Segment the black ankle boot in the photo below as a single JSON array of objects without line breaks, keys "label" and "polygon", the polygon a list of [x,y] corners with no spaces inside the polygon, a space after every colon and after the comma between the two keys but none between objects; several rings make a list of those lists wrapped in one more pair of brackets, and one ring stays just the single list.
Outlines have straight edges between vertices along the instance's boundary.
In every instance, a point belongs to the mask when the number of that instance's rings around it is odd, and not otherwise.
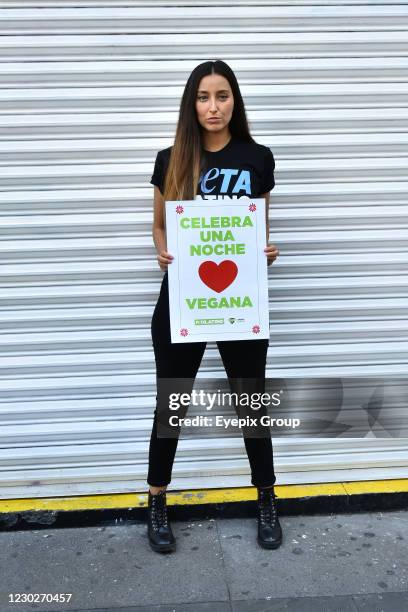
[{"label": "black ankle boot", "polygon": [[258,488],[258,499],[257,503],[258,515],[258,532],[257,541],[261,547],[269,549],[274,549],[279,547],[282,542],[282,531],[277,514],[277,504],[274,489],[275,488],[272,487],[268,488]]},{"label": "black ankle boot", "polygon": [[168,521],[166,501],[166,491],[162,490],[157,495],[152,495],[149,489],[148,498],[148,535],[149,543],[152,549],[157,552],[164,552],[176,550],[176,542],[170,525]]}]

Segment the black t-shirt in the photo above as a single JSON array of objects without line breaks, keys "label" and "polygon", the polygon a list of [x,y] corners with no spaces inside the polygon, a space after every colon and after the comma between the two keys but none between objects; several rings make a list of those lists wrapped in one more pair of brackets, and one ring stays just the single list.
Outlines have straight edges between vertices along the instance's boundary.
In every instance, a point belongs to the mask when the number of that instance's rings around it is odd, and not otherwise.
[{"label": "black t-shirt", "polygon": [[[204,169],[200,177],[197,194],[204,199],[208,196],[216,196],[220,198],[225,196],[234,198],[244,196],[255,198],[272,190],[275,184],[274,177],[275,160],[269,147],[253,142],[245,142],[233,136],[224,148],[216,152],[206,151]],[[150,183],[157,186],[163,195],[164,181],[170,157],[171,147],[158,151],[155,163],[154,170]]]}]

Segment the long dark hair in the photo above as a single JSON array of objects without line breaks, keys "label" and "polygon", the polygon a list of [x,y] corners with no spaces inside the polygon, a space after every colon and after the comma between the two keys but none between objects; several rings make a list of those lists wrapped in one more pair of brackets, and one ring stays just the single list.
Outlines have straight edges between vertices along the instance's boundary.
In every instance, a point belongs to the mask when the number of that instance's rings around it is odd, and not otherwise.
[{"label": "long dark hair", "polygon": [[174,143],[172,148],[164,186],[164,200],[187,200],[194,199],[197,193],[197,186],[205,157],[205,152],[202,141],[202,129],[197,118],[195,106],[197,93],[200,82],[203,77],[214,73],[224,76],[228,81],[232,91],[234,102],[233,112],[229,125],[231,136],[247,142],[254,142],[249,130],[244,104],[236,77],[232,69],[222,60],[204,62],[196,67],[191,73],[186,83],[180,104],[180,108]]}]

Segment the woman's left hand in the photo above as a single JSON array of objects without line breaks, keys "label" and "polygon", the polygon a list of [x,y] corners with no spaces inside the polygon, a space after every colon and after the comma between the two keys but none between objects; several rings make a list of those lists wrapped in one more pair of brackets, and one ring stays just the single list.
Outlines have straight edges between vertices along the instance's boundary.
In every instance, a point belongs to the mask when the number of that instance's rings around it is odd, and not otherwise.
[{"label": "woman's left hand", "polygon": [[276,246],[272,244],[268,244],[264,250],[265,253],[267,257],[267,265],[269,266],[275,261],[279,254],[279,250]]}]

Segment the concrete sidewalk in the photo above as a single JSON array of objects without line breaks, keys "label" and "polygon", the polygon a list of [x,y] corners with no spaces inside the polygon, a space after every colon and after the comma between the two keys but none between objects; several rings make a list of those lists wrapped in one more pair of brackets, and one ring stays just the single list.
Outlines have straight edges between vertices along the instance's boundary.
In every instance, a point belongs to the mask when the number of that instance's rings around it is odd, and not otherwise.
[{"label": "concrete sidewalk", "polygon": [[[256,544],[256,519],[213,519],[191,522],[171,521],[178,545],[177,552],[163,554],[153,553],[148,544],[145,524],[119,523],[115,526],[0,532],[1,558],[0,612],[35,610],[47,610],[128,612],[138,610],[182,611],[201,612],[281,610],[307,612],[360,610],[401,612],[408,609],[408,511],[397,511],[313,516],[284,516],[280,518],[284,537],[283,545],[278,550],[264,550]],[[69,603],[47,602],[40,604],[10,603],[9,593],[73,593]]]}]

